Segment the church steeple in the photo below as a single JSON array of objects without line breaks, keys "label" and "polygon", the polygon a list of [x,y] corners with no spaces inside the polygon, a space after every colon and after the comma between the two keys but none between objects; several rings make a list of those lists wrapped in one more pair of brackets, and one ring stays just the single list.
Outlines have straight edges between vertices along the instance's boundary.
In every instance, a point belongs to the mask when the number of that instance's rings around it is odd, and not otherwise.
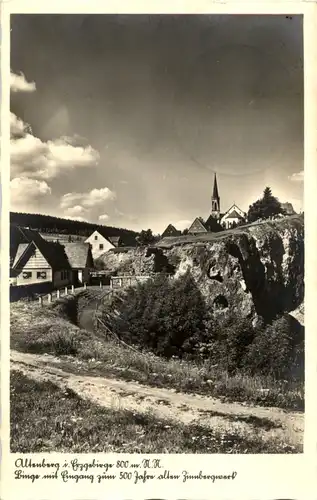
[{"label": "church steeple", "polygon": [[216,174],[215,172],[214,178],[214,182],[212,198],[211,197],[212,203],[212,209],[211,211],[212,215],[218,218],[220,217],[220,198],[219,196],[217,182]]}]

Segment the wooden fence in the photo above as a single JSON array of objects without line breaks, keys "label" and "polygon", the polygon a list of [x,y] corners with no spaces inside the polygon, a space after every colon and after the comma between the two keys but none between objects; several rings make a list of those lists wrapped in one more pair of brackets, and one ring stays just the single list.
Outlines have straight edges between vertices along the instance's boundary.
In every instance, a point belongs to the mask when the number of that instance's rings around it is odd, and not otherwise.
[{"label": "wooden fence", "polygon": [[[46,294],[42,294],[37,296],[40,305],[42,306],[46,304],[49,304],[53,301],[71,294],[72,295],[81,291],[88,289],[96,289],[101,288],[99,289],[105,288],[107,287],[103,287],[102,283],[100,283],[99,287],[93,286],[89,286],[85,284],[81,287],[75,288],[73,284],[71,287],[67,286],[61,289],[51,291],[50,293]],[[109,287],[106,288],[109,289]]]},{"label": "wooden fence", "polygon": [[111,289],[124,288],[130,286],[136,285],[137,283],[141,283],[146,281],[152,277],[151,275],[139,275],[137,276],[133,275],[130,275],[126,276],[112,276],[110,279],[110,287]]}]

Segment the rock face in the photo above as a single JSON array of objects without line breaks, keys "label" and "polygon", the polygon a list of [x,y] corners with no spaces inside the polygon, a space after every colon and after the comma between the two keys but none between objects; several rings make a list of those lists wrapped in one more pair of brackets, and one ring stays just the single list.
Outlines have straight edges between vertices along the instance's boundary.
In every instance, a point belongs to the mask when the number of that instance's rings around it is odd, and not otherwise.
[{"label": "rock face", "polygon": [[277,221],[261,222],[218,233],[208,233],[203,235],[174,237],[161,240],[154,248],[141,248],[126,250],[124,259],[117,254],[109,252],[102,257],[106,265],[121,274],[147,274],[164,271],[170,272],[177,278],[189,269],[208,306],[216,313],[227,314],[234,310],[238,310],[242,316],[256,318],[261,316],[268,320],[280,313],[292,311],[303,302],[304,292],[304,221],[302,216],[292,216]]}]

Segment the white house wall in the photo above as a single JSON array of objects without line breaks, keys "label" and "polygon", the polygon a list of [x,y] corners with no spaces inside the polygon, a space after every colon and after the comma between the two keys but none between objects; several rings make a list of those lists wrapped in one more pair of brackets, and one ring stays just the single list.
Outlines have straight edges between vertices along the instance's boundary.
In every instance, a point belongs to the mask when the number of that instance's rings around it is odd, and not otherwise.
[{"label": "white house wall", "polygon": [[[97,231],[96,231],[90,236],[85,241],[85,243],[89,243],[91,246],[92,253],[93,259],[96,259],[101,255],[111,249],[115,246],[111,243]],[[103,245],[102,249],[99,245]]]}]

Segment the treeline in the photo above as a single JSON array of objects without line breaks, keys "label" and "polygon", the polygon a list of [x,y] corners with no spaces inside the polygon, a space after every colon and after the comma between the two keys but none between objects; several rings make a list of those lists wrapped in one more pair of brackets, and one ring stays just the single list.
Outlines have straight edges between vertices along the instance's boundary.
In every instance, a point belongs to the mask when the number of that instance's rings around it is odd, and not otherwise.
[{"label": "treeline", "polygon": [[104,235],[107,236],[119,236],[126,239],[133,240],[138,234],[137,232],[127,229],[114,227],[67,219],[47,215],[11,212],[10,213],[10,224],[18,226],[27,227],[31,229],[38,230],[39,232],[48,233],[70,234],[88,237],[93,231],[101,228]]}]

